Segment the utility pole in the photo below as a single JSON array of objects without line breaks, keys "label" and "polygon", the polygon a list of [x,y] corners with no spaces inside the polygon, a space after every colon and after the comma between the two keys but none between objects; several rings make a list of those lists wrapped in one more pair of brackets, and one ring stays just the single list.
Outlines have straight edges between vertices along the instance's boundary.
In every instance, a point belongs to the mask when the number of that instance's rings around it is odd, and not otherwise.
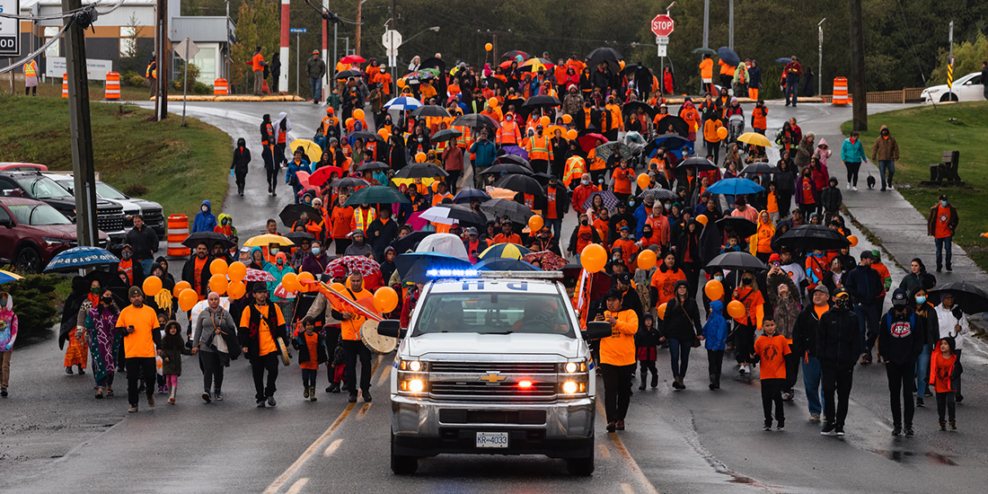
[{"label": "utility pole", "polygon": [[356,15],[355,47],[355,54],[359,56],[361,51],[361,35],[362,3],[366,0],[357,0]]},{"label": "utility pole", "polygon": [[158,88],[156,99],[156,113],[158,121],[165,119],[167,116],[167,97],[168,89],[167,87],[170,57],[170,42],[168,38],[168,0],[157,0],[156,17],[156,35],[155,56],[157,71],[157,77],[156,81]]},{"label": "utility pole", "polygon": [[850,0],[851,71],[852,117],[854,131],[867,131],[867,103],[863,41],[862,0]]},{"label": "utility pole", "polygon": [[[323,60],[326,64],[327,70],[325,71],[323,87],[327,89],[324,92],[324,100],[331,92],[332,74],[333,66],[335,65],[335,61],[330,61],[328,54],[328,19],[324,16],[322,19],[322,36],[321,55]],[[329,0],[323,0],[323,8],[324,12],[328,12]]]},{"label": "utility pole", "polygon": [[822,84],[822,53],[823,33],[822,24],[826,21],[826,17],[818,23],[818,33],[819,51],[818,70],[819,90],[817,94],[822,97],[823,93]]},{"label": "utility pole", "polygon": [[709,30],[709,16],[710,0],[704,0],[704,6],[703,29],[703,48],[708,48]]},{"label": "utility pole", "polygon": [[[97,205],[90,116],[87,69],[85,45],[85,29],[89,26],[78,23],[79,15],[64,35],[69,96],[70,130],[70,144],[72,153],[76,216],[77,238],[78,246],[96,246],[98,240]],[[63,12],[79,11],[82,7],[82,0],[61,0]]]},{"label": "utility pole", "polygon": [[729,40],[728,45],[730,49],[734,50],[734,0],[729,0]]}]

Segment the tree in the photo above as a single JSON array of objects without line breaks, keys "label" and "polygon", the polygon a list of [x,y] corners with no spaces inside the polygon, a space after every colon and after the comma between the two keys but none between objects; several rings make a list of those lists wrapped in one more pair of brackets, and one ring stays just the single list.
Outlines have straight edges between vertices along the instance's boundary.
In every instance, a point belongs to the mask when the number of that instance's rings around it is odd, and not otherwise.
[{"label": "tree", "polygon": [[252,75],[246,76],[251,70],[245,65],[250,62],[257,46],[261,46],[261,52],[265,59],[269,61],[272,55],[278,51],[280,42],[279,31],[280,24],[279,3],[272,0],[249,0],[242,3],[238,10],[238,22],[235,32],[236,42],[231,48],[231,66],[230,83],[231,87],[252,82]]},{"label": "tree", "polygon": [[[954,45],[955,64],[953,69],[954,79],[958,78],[973,72],[980,72],[982,61],[988,60],[988,39],[983,32],[978,32],[975,42],[968,41]],[[947,49],[941,48],[938,57],[938,65],[933,71],[931,84],[945,84],[947,77],[947,67],[949,63],[949,53]],[[986,85],[986,80],[981,82]]]}]

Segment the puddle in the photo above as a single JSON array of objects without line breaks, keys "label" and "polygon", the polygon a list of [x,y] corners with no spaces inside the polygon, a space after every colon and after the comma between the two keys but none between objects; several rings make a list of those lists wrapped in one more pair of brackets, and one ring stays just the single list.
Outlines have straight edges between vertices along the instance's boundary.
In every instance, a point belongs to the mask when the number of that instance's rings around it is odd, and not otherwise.
[{"label": "puddle", "polygon": [[958,465],[950,457],[936,453],[930,452],[926,453],[926,457],[935,463],[943,465],[954,466]]},{"label": "puddle", "polygon": [[940,465],[957,466],[957,463],[952,460],[951,457],[937,453],[932,452],[922,453],[917,453],[910,451],[885,450],[877,449],[870,451],[892,461],[899,463],[904,463],[913,458],[923,456],[932,462]]}]

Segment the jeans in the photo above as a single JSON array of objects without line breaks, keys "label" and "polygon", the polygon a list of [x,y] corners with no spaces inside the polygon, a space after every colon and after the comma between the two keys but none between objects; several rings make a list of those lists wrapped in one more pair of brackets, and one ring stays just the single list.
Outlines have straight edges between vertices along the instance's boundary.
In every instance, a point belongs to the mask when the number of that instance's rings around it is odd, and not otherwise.
[{"label": "jeans", "polygon": [[668,339],[671,358],[670,360],[673,377],[684,377],[688,367],[690,351],[692,347],[692,340],[682,340],[672,338]]},{"label": "jeans", "polygon": [[[821,367],[824,398],[824,412],[829,422],[843,427],[847,415],[849,396],[852,386],[854,361],[821,361]],[[834,401],[834,394],[835,390],[837,401]]]},{"label": "jeans", "polygon": [[[279,370],[279,361],[280,357],[278,352],[273,352],[266,355],[250,359],[252,375],[255,388],[255,397],[256,401],[261,401],[268,397],[273,396],[276,391],[276,381]],[[265,369],[268,373],[265,387],[264,374]]]},{"label": "jeans", "polygon": [[145,277],[150,276],[151,274],[151,269],[155,261],[151,258],[146,259],[142,259],[138,261],[142,268],[142,271]]},{"label": "jeans", "polygon": [[153,357],[142,358],[133,357],[125,359],[128,381],[128,401],[131,406],[137,406],[139,394],[139,383],[142,379],[145,383],[145,392],[148,398],[153,397],[156,372],[156,359]]},{"label": "jeans", "polygon": [[773,419],[772,412],[772,404],[775,403],[775,418],[780,426],[785,424],[784,406],[781,394],[782,390],[786,385],[786,379],[761,379],[761,394],[764,416],[765,425],[770,427]]},{"label": "jeans", "polygon": [[928,390],[929,372],[931,353],[930,345],[923,345],[923,350],[918,358],[915,366],[916,388],[917,398],[923,398]]},{"label": "jeans", "polygon": [[885,365],[887,374],[890,397],[890,403],[894,425],[898,427],[902,425],[902,413],[900,399],[900,394],[905,403],[904,418],[906,427],[911,428],[914,414],[914,403],[912,397],[915,374],[914,376],[915,363],[911,362],[900,364],[892,362],[886,362]]},{"label": "jeans", "polygon": [[360,390],[365,392],[369,391],[371,376],[371,355],[369,350],[362,341],[343,340],[343,346],[346,356],[346,376],[345,381],[348,389],[351,395],[355,395],[357,391],[356,382],[356,369],[358,357],[361,365]]},{"label": "jeans", "polygon": [[804,390],[807,398],[809,414],[814,415],[819,415],[822,411],[822,405],[823,401],[821,391],[821,382],[822,374],[820,361],[814,357],[810,356],[802,362]]},{"label": "jeans", "polygon": [[790,95],[792,99],[791,104],[796,107],[798,91],[799,83],[799,76],[787,76],[786,81],[785,91],[786,103],[787,107],[790,103]]},{"label": "jeans", "polygon": [[941,238],[935,238],[936,256],[936,262],[938,270],[942,265],[941,260],[942,251],[946,250],[946,264],[948,268],[951,267],[952,255],[951,248],[952,250],[952,236]]},{"label": "jeans", "polygon": [[945,421],[945,411],[948,416],[950,421],[955,421],[956,400],[955,396],[955,392],[936,392],[937,409],[940,423]]},{"label": "jeans", "polygon": [[860,171],[861,162],[845,162],[845,165],[847,173],[847,181],[852,187],[856,187],[858,179],[859,169]]},{"label": "jeans", "polygon": [[313,95],[314,103],[319,103],[322,99],[322,78],[310,78],[309,80]]},{"label": "jeans", "polygon": [[707,350],[708,360],[708,372],[713,383],[719,386],[720,378],[722,371],[722,364],[725,351],[723,350]]},{"label": "jeans", "polygon": [[859,322],[859,330],[864,341],[864,347],[866,352],[870,354],[876,342],[879,332],[879,321],[880,315],[878,306],[870,304],[866,304],[854,303],[854,311],[858,318]]},{"label": "jeans", "polygon": [[631,379],[633,371],[633,365],[621,366],[616,366],[608,364],[600,364],[604,385],[604,400],[607,423],[625,419],[631,395]]},{"label": "jeans", "polygon": [[301,369],[302,378],[303,382],[303,386],[307,388],[314,387],[316,384],[318,369]]},{"label": "jeans", "polygon": [[7,388],[9,383],[10,368],[10,364],[12,353],[11,351],[0,352],[0,388]]},{"label": "jeans", "polygon": [[218,392],[221,392],[224,374],[224,369],[219,352],[211,351],[204,351],[200,350],[198,353],[200,362],[203,370],[203,390],[209,392],[211,388]]},{"label": "jeans", "polygon": [[561,230],[562,220],[561,218],[553,219],[548,219],[548,218],[544,220],[545,225],[549,227],[552,233],[553,238],[557,239],[561,239]]},{"label": "jeans", "polygon": [[[892,181],[895,171],[895,162],[892,160],[880,160],[878,163],[879,173],[881,177],[881,190],[886,190],[886,184],[890,187],[892,186]],[[886,171],[887,173],[887,182],[886,179]]]}]

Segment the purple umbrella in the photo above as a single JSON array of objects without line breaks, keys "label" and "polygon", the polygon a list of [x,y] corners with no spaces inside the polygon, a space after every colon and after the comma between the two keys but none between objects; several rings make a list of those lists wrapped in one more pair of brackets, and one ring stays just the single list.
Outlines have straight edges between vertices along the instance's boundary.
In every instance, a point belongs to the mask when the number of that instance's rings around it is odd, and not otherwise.
[{"label": "purple umbrella", "polygon": [[420,231],[424,227],[429,224],[429,221],[424,219],[420,218],[421,214],[425,211],[420,211],[414,213],[410,215],[406,223],[412,227],[414,231]]},{"label": "purple umbrella", "polygon": [[616,196],[610,191],[595,191],[587,199],[583,206],[585,210],[590,210],[594,197],[598,195],[602,197],[605,208],[611,211],[619,202]]},{"label": "purple umbrella", "polygon": [[502,148],[506,154],[510,154],[518,156],[528,161],[528,153],[523,149],[515,145],[510,145],[508,146],[503,146]]}]

